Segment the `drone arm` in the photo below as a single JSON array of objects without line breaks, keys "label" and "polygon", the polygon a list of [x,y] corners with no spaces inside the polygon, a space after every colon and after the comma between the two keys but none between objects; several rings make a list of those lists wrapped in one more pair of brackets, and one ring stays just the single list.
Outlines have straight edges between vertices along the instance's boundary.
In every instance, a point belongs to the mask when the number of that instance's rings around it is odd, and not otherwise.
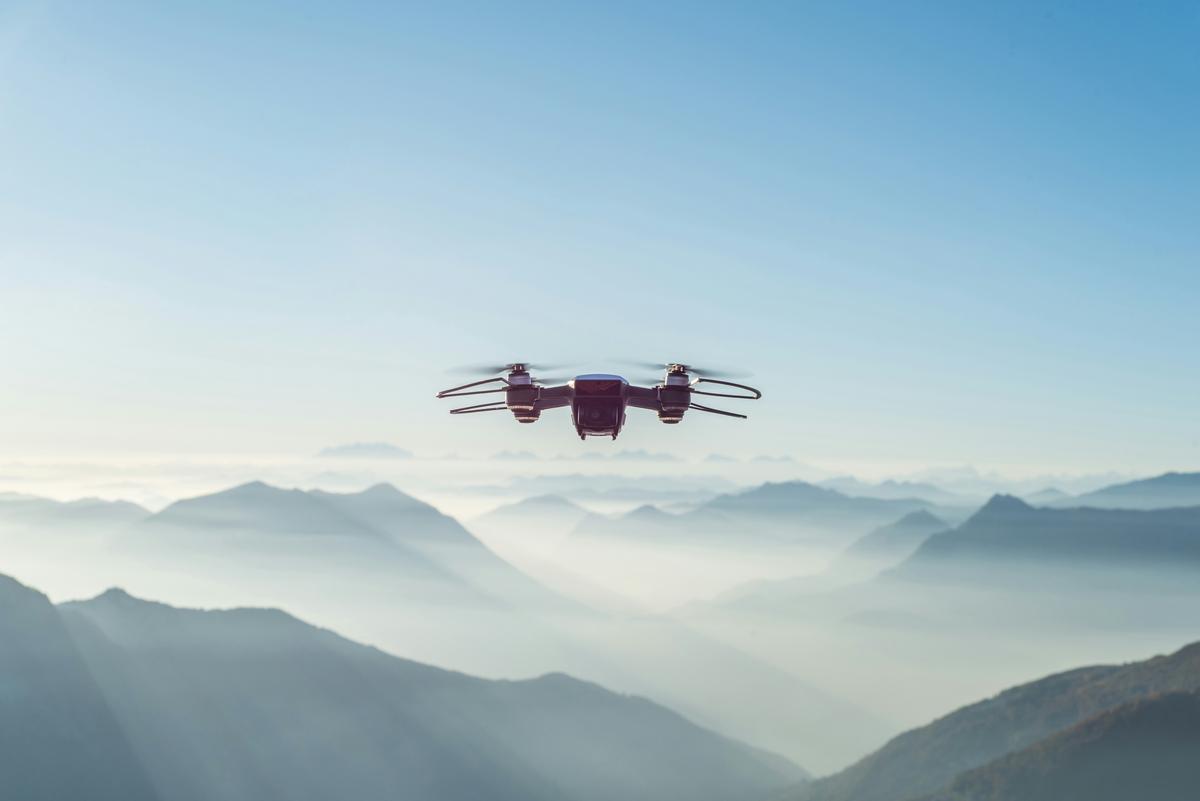
[{"label": "drone arm", "polygon": [[455,408],[450,410],[450,414],[460,414],[475,413],[491,411],[502,411],[507,410],[507,405],[501,401],[497,401],[487,403],[464,407]]},{"label": "drone arm", "polygon": [[540,387],[537,399],[537,408],[540,410],[563,407],[570,405],[573,395],[573,389],[568,385],[545,387]]},{"label": "drone arm", "polygon": [[659,393],[657,388],[648,388],[630,385],[626,389],[626,404],[632,407],[660,411],[662,407],[659,398]]},{"label": "drone arm", "polygon": [[[762,394],[758,389],[745,385],[731,382],[707,378],[699,378],[692,382],[692,394],[711,396],[753,400],[761,399]],[[716,384],[744,390],[751,394],[736,394],[713,392],[707,392],[693,388],[694,386],[702,383]]]},{"label": "drone arm", "polygon": [[[438,392],[436,397],[440,398],[453,397],[500,392],[506,391],[509,385],[508,381],[501,377],[496,377],[466,384]],[[494,383],[497,382],[504,384],[504,387],[494,389],[482,390],[464,391],[476,387]]]},{"label": "drone arm", "polygon": [[747,419],[747,415],[721,410],[692,403],[688,408],[700,411],[727,416],[743,419]]}]

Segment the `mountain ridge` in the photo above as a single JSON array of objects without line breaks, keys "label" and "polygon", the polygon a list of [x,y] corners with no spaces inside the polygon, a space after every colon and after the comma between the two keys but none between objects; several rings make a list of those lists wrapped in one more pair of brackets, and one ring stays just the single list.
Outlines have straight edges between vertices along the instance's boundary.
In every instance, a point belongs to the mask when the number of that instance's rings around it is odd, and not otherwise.
[{"label": "mountain ridge", "polygon": [[[486,797],[511,801],[563,799],[597,801],[619,797],[647,801],[664,797],[751,800],[804,774],[787,761],[709,731],[644,698],[614,694],[598,685],[553,672],[526,680],[492,681],[406,660],[348,640],[273,608],[179,609],[112,589],[88,600],[62,604],[58,609],[113,706],[156,786],[174,801],[245,801],[265,797],[312,799],[335,797],[393,798],[401,786],[409,799],[432,801]],[[213,785],[209,766],[219,766],[220,785]]]},{"label": "mountain ridge", "polygon": [[1185,646],[1170,654],[1121,665],[1101,665],[1077,668],[1006,689],[995,696],[957,709],[925,725],[902,733],[877,750],[842,771],[816,781],[788,796],[798,801],[904,801],[934,793],[962,773],[1019,750],[1103,712],[1152,693],[1200,691],[1200,641]]}]

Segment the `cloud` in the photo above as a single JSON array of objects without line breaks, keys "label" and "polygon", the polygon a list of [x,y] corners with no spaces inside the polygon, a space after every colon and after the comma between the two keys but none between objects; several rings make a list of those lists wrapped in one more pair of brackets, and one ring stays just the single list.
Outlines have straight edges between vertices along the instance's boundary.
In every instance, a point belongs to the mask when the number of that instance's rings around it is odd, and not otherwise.
[{"label": "cloud", "polygon": [[789,463],[794,462],[793,456],[785,455],[759,455],[754,457],[752,461],[756,462],[775,463]]},{"label": "cloud", "polygon": [[392,444],[381,442],[359,442],[325,448],[318,453],[318,457],[325,458],[387,459],[409,459],[414,455],[409,451]]},{"label": "cloud", "polygon": [[740,461],[736,458],[725,454],[717,453],[711,453],[705,457],[704,461],[712,463],[732,463]]},{"label": "cloud", "polygon": [[595,451],[590,451],[577,455],[571,455],[559,457],[564,460],[603,461],[609,460],[616,461],[661,462],[675,462],[680,461],[679,457],[673,454],[664,452],[650,452],[643,449],[628,449],[609,454]]},{"label": "cloud", "polygon": [[506,461],[535,461],[539,458],[532,452],[525,450],[517,451],[503,450],[490,457],[495,460]]}]

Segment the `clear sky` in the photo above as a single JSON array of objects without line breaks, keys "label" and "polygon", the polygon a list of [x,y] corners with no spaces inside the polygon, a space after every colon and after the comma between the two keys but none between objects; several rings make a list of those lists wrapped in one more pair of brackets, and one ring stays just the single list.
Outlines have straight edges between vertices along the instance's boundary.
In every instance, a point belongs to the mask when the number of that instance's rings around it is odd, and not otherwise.
[{"label": "clear sky", "polygon": [[525,428],[499,415],[451,420],[432,393],[453,382],[442,366],[513,358],[578,361],[580,372],[610,367],[613,357],[747,366],[766,395],[748,423],[709,417],[672,429],[637,417],[617,447],[788,454],[807,462],[1021,465],[1084,470],[1200,468],[1200,7],[1195,3],[668,3],[60,2],[0,3],[0,332],[0,451],[11,460],[125,454],[306,453],[344,441],[387,440],[420,452],[569,452],[613,446],[575,441],[565,414]]}]

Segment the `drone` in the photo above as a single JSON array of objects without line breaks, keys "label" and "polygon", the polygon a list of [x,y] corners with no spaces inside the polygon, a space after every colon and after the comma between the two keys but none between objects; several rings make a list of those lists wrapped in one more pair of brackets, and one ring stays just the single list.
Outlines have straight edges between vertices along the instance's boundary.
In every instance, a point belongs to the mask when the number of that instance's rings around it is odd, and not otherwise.
[{"label": "drone", "polygon": [[[517,362],[495,367],[467,368],[473,371],[485,373],[507,373],[438,392],[437,398],[451,398],[504,392],[505,399],[451,409],[453,415],[509,410],[520,424],[536,423],[544,410],[569,406],[576,431],[581,439],[592,437],[610,437],[615,440],[623,427],[628,406],[655,411],[663,424],[679,424],[688,410],[746,419],[746,415],[713,408],[693,402],[694,395],[755,400],[763,397],[759,389],[714,377],[723,374],[679,363],[640,365],[647,368],[666,369],[663,379],[652,386],[636,386],[619,375],[603,373],[582,374],[568,380],[535,378],[530,370],[554,369],[525,362]],[[741,390],[735,393],[697,389],[700,384]],[[502,386],[479,389],[493,384]]]}]

